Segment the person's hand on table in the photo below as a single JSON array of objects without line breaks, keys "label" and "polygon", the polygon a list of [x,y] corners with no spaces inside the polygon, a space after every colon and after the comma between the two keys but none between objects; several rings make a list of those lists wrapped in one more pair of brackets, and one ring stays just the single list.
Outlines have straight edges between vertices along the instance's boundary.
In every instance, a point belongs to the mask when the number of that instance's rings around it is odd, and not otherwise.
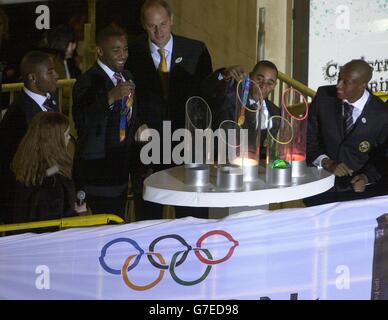
[{"label": "person's hand on table", "polygon": [[346,164],[342,163],[337,163],[332,160],[328,158],[327,158],[322,161],[322,167],[326,170],[338,177],[352,176],[354,172],[353,170],[349,168]]},{"label": "person's hand on table", "polygon": [[366,175],[365,174],[361,174],[354,177],[351,182],[353,189],[356,193],[363,193],[365,190],[368,183],[368,179]]}]

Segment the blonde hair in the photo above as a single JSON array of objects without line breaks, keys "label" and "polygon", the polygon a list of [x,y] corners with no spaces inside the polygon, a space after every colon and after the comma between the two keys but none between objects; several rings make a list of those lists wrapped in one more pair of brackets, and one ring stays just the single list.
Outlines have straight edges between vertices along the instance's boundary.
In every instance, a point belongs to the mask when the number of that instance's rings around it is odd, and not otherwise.
[{"label": "blonde hair", "polygon": [[64,134],[69,127],[69,122],[68,118],[61,114],[56,112],[40,112],[34,117],[28,130],[21,142],[18,148],[12,163],[11,168],[15,174],[17,181],[28,187],[42,185],[44,179],[47,175],[47,170],[53,167],[58,167],[58,173],[66,177],[71,178],[72,160],[67,150]]},{"label": "blonde hair", "polygon": [[165,0],[146,0],[142,6],[141,9],[141,22],[144,28],[145,26],[145,13],[149,8],[160,7],[164,8],[171,19],[172,15],[172,12],[170,4]]}]

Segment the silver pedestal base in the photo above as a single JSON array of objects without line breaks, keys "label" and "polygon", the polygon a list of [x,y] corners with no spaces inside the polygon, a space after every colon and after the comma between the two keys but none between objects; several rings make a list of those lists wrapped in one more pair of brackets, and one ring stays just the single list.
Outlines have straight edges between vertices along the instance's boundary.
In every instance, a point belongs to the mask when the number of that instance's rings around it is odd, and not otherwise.
[{"label": "silver pedestal base", "polygon": [[300,178],[305,176],[306,174],[307,164],[306,166],[306,161],[295,161],[293,162],[292,163],[292,178]]},{"label": "silver pedestal base", "polygon": [[255,166],[245,166],[242,168],[244,175],[244,182],[253,182],[258,180],[259,178],[259,166],[257,165]]},{"label": "silver pedestal base", "polygon": [[223,191],[241,191],[243,188],[244,178],[242,169],[238,166],[230,165],[225,165],[223,166],[219,166],[217,172],[217,188]]},{"label": "silver pedestal base", "polygon": [[292,183],[292,168],[290,167],[286,169],[275,169],[268,167],[267,166],[266,175],[267,183],[272,185],[275,186],[290,186]]},{"label": "silver pedestal base", "polygon": [[186,185],[197,187],[204,187],[209,185],[210,181],[210,174],[209,167],[206,165],[186,165],[185,168],[185,181],[184,181]]}]

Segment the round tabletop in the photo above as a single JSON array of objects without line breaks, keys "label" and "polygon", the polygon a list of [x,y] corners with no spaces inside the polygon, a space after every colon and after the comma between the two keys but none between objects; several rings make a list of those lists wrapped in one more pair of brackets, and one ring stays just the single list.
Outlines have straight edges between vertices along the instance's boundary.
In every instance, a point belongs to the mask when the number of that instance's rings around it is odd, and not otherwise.
[{"label": "round tabletop", "polygon": [[293,178],[292,186],[286,187],[276,187],[269,185],[265,182],[265,169],[260,166],[259,176],[259,180],[254,182],[244,183],[244,190],[237,192],[228,192],[217,190],[215,182],[217,178],[211,174],[209,186],[200,188],[188,186],[184,183],[185,171],[184,165],[155,173],[146,179],[144,183],[144,192],[143,196],[144,200],[165,205],[218,208],[247,206],[252,207],[297,200],[316,195],[324,192],[330,189],[334,186],[335,176],[325,170],[309,167],[306,171],[306,175],[301,178]]}]

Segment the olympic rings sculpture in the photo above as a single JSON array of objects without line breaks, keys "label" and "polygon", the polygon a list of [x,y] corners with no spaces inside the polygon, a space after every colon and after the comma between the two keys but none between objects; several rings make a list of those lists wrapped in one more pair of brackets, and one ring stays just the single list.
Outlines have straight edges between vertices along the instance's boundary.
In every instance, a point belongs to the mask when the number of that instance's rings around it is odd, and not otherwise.
[{"label": "olympic rings sculpture", "polygon": [[[189,245],[181,236],[174,234],[162,236],[153,240],[149,246],[149,252],[145,252],[136,241],[128,238],[119,238],[111,241],[105,245],[101,250],[101,254],[99,258],[100,264],[105,271],[114,275],[121,275],[126,285],[130,288],[136,291],[146,291],[152,289],[161,282],[167,270],[169,270],[172,278],[177,283],[183,286],[194,286],[204,281],[208,276],[213,266],[223,263],[230,259],[239,243],[227,232],[220,230],[214,230],[202,235],[197,241],[195,249]],[[203,275],[195,281],[187,281],[179,278],[176,272],[176,268],[183,264],[192,250],[198,259],[207,266]],[[159,270],[159,274],[156,280],[146,285],[141,286],[133,283],[129,278],[129,273],[138,266],[143,255],[146,255],[152,266]],[[126,258],[121,269],[114,269],[108,266],[105,260],[109,248],[113,245],[119,243],[129,243],[139,254],[130,255]],[[214,260],[209,250],[202,248],[203,242],[208,238],[216,235],[223,236],[232,243],[232,246],[224,257],[218,260]],[[174,239],[181,243],[187,249],[174,253],[172,257],[171,261],[168,265],[161,253],[155,252],[155,248],[158,243],[167,239]]]}]

